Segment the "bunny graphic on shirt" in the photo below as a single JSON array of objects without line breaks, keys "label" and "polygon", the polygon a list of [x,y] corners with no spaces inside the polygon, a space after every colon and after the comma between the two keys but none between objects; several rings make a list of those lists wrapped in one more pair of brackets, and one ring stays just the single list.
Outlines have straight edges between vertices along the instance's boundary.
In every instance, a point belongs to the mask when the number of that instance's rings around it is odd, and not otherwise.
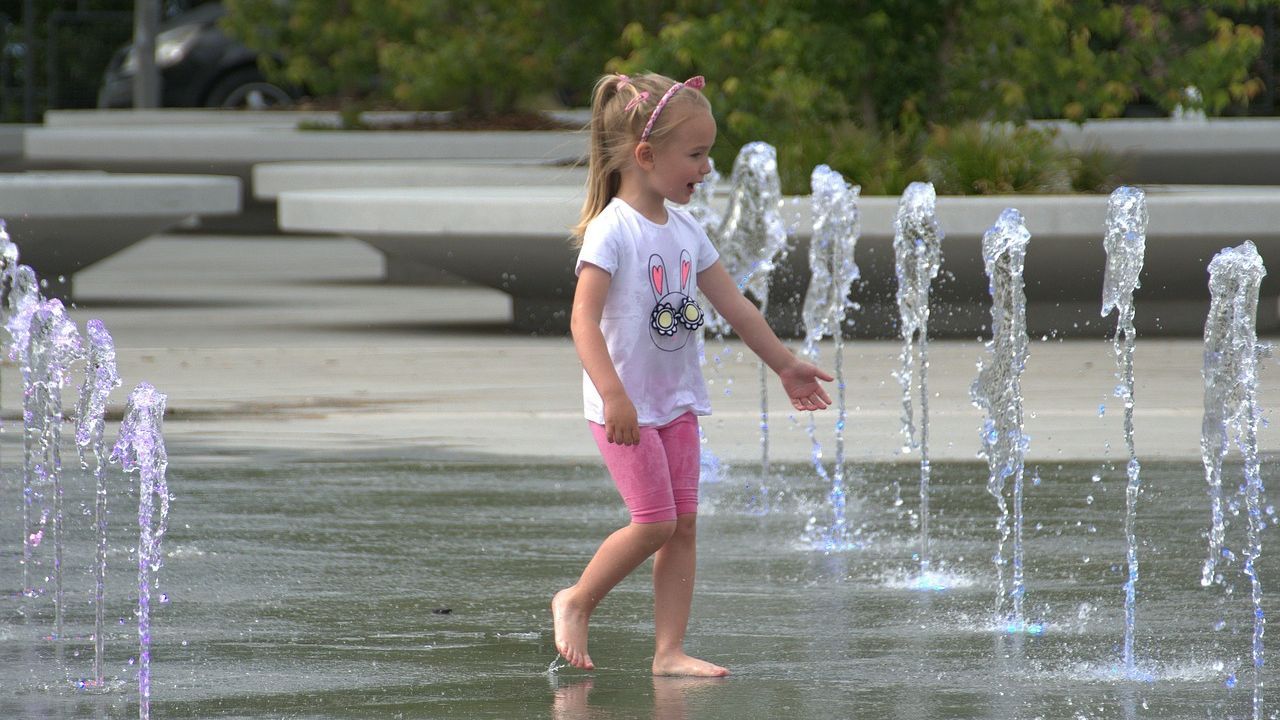
[{"label": "bunny graphic on shirt", "polygon": [[679,263],[679,287],[675,290],[668,290],[669,274],[665,263],[661,256],[654,254],[649,259],[648,275],[649,283],[655,299],[655,305],[651,313],[649,326],[651,337],[658,348],[664,351],[673,352],[684,347],[692,333],[703,324],[704,318],[700,307],[690,294],[693,270],[691,256],[687,250],[682,250]]}]

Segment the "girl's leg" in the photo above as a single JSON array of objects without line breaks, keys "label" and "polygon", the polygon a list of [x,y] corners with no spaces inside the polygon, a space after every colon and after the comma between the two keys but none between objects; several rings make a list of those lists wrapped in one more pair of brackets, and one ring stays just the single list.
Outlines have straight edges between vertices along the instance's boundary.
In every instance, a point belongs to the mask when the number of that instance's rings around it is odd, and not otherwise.
[{"label": "girl's leg", "polygon": [[594,669],[593,664],[587,651],[587,633],[589,616],[608,592],[669,540],[678,522],[667,521],[652,523],[632,523],[614,532],[601,545],[575,584],[558,592],[554,597],[551,605],[557,649],[572,666],[584,669]]},{"label": "girl's leg", "polygon": [[655,675],[720,676],[730,674],[726,668],[686,655],[683,645],[691,608],[696,567],[696,516],[700,461],[700,445],[695,417],[690,413],[674,423],[659,430],[668,458],[672,479],[672,489],[677,515],[675,531],[656,554],[654,563],[655,653],[652,669]]},{"label": "girl's leg", "polygon": [[730,673],[726,668],[686,655],[683,647],[692,601],[696,563],[696,513],[678,515],[675,531],[665,545],[654,555],[655,654],[652,669],[654,675],[723,676]]},{"label": "girl's leg", "polygon": [[624,446],[608,443],[602,426],[591,424],[591,428],[606,464],[632,516],[632,523],[616,531],[603,542],[576,583],[556,594],[551,602],[557,649],[571,665],[587,670],[594,667],[587,650],[588,621],[592,612],[607,593],[639,565],[667,542],[676,527],[676,508],[666,453],[656,428],[641,427],[639,446]]}]

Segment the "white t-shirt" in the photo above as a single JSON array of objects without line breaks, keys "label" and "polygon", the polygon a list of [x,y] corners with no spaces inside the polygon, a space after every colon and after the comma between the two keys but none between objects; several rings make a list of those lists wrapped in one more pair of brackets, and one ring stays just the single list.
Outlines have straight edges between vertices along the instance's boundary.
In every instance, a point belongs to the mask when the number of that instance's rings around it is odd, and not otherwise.
[{"label": "white t-shirt", "polygon": [[[697,274],[713,265],[719,256],[701,226],[685,211],[668,207],[668,221],[661,225],[651,221],[617,197],[587,225],[574,273],[579,275],[585,262],[611,273],[611,281],[600,324],[612,362],[628,395],[635,406],[640,426],[664,425],[688,411],[707,416],[712,411],[699,362],[700,330],[704,318],[697,300]],[[584,412],[587,419],[603,425],[603,400],[584,369],[583,378]]]}]

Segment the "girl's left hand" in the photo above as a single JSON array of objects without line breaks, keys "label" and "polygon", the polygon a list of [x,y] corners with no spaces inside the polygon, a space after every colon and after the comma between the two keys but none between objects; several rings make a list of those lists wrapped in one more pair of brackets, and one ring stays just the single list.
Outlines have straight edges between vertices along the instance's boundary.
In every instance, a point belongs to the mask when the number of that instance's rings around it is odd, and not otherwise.
[{"label": "girl's left hand", "polygon": [[796,409],[812,411],[827,408],[831,403],[831,398],[817,380],[832,382],[834,378],[811,363],[796,359],[796,361],[780,372],[779,376],[787,395]]}]

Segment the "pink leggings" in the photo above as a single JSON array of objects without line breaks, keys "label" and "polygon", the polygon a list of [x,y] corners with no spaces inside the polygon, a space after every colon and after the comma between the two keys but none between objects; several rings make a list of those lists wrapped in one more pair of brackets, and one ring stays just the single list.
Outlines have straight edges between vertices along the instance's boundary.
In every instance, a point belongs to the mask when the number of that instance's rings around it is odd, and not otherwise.
[{"label": "pink leggings", "polygon": [[700,448],[697,418],[691,411],[662,426],[641,426],[639,445],[624,445],[609,443],[604,426],[593,422],[588,423],[608,469],[635,523],[651,523],[675,520],[678,514],[696,513],[697,509],[700,465]]}]

